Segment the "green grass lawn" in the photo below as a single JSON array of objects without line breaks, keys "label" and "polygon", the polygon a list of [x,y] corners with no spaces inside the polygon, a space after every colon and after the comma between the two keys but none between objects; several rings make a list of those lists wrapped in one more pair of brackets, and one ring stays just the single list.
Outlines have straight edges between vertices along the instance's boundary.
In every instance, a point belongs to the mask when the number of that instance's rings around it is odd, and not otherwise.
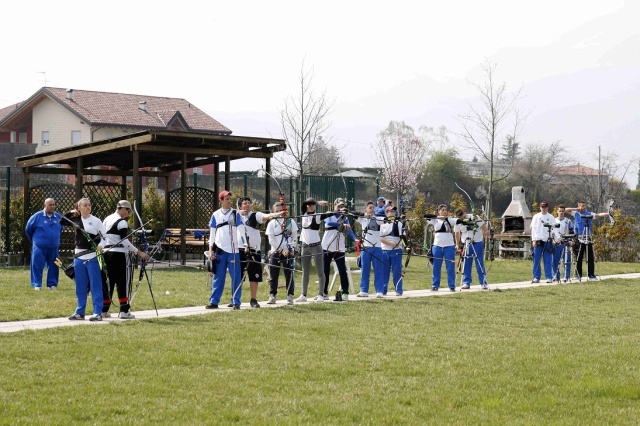
[{"label": "green grass lawn", "polygon": [[[638,280],[614,280],[412,299],[389,299],[345,304],[329,303],[267,309],[220,312],[197,316],[18,332],[0,335],[0,357],[5,361],[0,373],[0,399],[3,409],[2,424],[170,423],[175,424],[561,424],[638,424],[640,420],[640,324]],[[30,290],[25,270],[1,270],[2,316],[27,318],[68,315],[76,305],[70,280],[57,292]],[[206,304],[209,288],[202,272],[187,270],[155,271],[154,286],[159,308]],[[491,269],[492,282],[530,280],[530,262],[495,262]],[[412,262],[407,278],[407,288],[428,288],[428,275]],[[597,264],[598,274],[638,272],[638,264]],[[139,292],[137,309],[150,309],[148,289]]]}]

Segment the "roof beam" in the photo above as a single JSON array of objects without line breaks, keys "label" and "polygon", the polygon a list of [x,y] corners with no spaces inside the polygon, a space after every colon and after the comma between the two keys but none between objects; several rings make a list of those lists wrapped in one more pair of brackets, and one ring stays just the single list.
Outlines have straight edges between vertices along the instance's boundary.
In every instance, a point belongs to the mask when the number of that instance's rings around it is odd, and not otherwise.
[{"label": "roof beam", "polygon": [[188,155],[205,156],[229,156],[240,157],[263,158],[269,158],[273,157],[273,151],[268,147],[269,151],[248,151],[238,150],[216,149],[201,148],[179,147],[174,147],[154,145],[139,145],[134,148],[140,151],[148,152],[171,153],[187,153]]}]

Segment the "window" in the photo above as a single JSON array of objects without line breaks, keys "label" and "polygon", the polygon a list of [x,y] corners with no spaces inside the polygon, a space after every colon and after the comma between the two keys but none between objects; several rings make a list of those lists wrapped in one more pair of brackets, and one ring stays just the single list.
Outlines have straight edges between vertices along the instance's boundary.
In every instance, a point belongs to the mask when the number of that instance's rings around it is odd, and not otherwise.
[{"label": "window", "polygon": [[10,134],[10,142],[12,143],[16,143],[16,139],[17,133],[16,131],[11,131]]},{"label": "window", "polygon": [[79,145],[81,142],[81,131],[71,131],[71,145]]},{"label": "window", "polygon": [[27,133],[25,132],[21,132],[20,134],[19,132],[19,137],[18,142],[22,144],[26,144],[27,142]]},{"label": "window", "polygon": [[49,131],[42,131],[42,137],[41,144],[44,146],[48,146],[49,144]]}]

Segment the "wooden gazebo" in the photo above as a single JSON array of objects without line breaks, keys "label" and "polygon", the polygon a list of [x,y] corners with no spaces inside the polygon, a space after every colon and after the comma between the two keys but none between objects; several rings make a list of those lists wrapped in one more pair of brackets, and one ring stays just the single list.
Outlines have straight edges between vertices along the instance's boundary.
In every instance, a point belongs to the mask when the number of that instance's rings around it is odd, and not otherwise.
[{"label": "wooden gazebo", "polygon": [[[219,193],[219,180],[220,162],[225,164],[225,181],[230,182],[230,161],[243,158],[265,158],[265,171],[271,175],[271,159],[275,153],[286,149],[285,140],[275,139],[188,132],[160,131],[146,131],[133,134],[17,158],[17,165],[22,168],[25,176],[24,183],[25,211],[30,204],[29,193],[31,174],[62,174],[75,176],[75,188],[77,199],[82,198],[84,175],[119,176],[125,183],[127,177],[131,177],[133,194],[140,193],[140,177],[156,177],[165,179],[165,188],[169,188],[169,179],[171,172],[181,171],[181,236],[181,255],[183,263],[186,258],[186,204],[187,169],[214,164],[214,192]],[[265,178],[265,195],[266,205],[270,205],[270,180]],[[165,197],[165,220],[169,215],[169,197]],[[139,225],[136,217],[135,224]]]}]

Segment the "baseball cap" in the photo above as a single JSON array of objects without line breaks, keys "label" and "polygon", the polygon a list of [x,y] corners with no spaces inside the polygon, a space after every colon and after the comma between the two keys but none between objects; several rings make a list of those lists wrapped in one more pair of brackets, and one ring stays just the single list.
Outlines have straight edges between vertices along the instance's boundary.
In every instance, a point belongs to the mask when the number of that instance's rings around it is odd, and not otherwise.
[{"label": "baseball cap", "polygon": [[389,206],[384,210],[387,211],[391,210],[395,210],[398,209],[394,206]]},{"label": "baseball cap", "polygon": [[132,208],[131,203],[126,200],[120,200],[117,204],[117,208],[125,208],[131,210]]},{"label": "baseball cap", "polygon": [[540,204],[541,209],[543,207],[549,207],[549,205],[547,201],[542,201]]},{"label": "baseball cap", "polygon": [[224,190],[220,192],[218,197],[220,201],[221,200],[228,195],[231,195],[230,191]]},{"label": "baseball cap", "polygon": [[377,200],[377,202],[383,201],[381,202],[386,202],[386,199],[385,198],[381,196],[382,197],[378,197]]}]

